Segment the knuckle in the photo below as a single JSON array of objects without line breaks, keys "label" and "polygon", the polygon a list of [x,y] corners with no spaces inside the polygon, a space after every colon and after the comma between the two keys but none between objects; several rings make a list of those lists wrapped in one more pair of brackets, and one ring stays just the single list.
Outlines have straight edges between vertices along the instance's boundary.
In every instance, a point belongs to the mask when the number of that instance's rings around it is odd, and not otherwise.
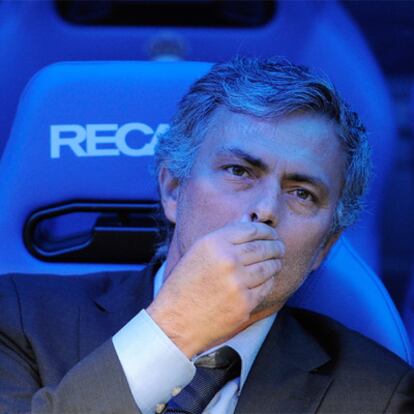
[{"label": "knuckle", "polygon": [[264,263],[259,263],[257,266],[257,272],[260,276],[264,276],[266,274],[267,268],[266,264]]},{"label": "knuckle", "polygon": [[257,223],[258,227],[263,234],[272,238],[274,238],[278,235],[277,234],[276,230],[272,227],[264,223]]},{"label": "knuckle", "polygon": [[275,246],[274,246],[273,242],[267,242],[265,245],[265,256],[269,258],[275,256],[276,252]]},{"label": "knuckle", "polygon": [[242,254],[246,254],[246,255],[250,254],[255,253],[257,249],[257,245],[254,243],[247,243],[242,246]]},{"label": "knuckle", "polygon": [[276,259],[272,261],[272,273],[275,273],[280,271],[282,266],[281,261]]},{"label": "knuckle", "polygon": [[249,228],[249,237],[253,238],[257,236],[258,234],[258,226],[253,223],[250,223]]},{"label": "knuckle", "polygon": [[232,255],[226,252],[220,252],[219,255],[219,262],[221,267],[225,272],[232,273],[237,269],[237,262],[236,258]]},{"label": "knuckle", "polygon": [[278,252],[281,254],[279,255],[284,255],[285,253],[285,246],[283,242],[279,240],[278,242],[277,240],[277,246]]}]

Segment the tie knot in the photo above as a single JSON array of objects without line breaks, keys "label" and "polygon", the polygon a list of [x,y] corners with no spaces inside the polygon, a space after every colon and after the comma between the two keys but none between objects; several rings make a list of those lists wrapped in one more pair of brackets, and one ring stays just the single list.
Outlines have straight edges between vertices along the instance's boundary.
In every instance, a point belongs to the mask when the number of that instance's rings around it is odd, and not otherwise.
[{"label": "tie knot", "polygon": [[209,354],[201,356],[197,359],[195,363],[196,367],[207,368],[213,368],[222,369],[227,368],[233,365],[240,365],[241,363],[239,354],[232,348],[228,346],[224,346]]},{"label": "tie knot", "polygon": [[165,413],[170,414],[201,414],[205,408],[217,392],[221,390],[226,383],[240,375],[241,361],[239,354],[227,345],[215,351],[201,357],[195,362],[197,368],[195,376],[189,385],[186,386],[180,394],[170,400],[166,408]]}]

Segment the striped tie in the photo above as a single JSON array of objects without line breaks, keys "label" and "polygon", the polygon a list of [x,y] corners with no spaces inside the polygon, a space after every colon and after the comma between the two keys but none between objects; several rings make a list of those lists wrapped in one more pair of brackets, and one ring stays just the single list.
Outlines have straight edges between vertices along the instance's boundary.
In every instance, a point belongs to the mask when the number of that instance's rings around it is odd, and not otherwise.
[{"label": "striped tie", "polygon": [[225,346],[208,355],[199,358],[196,362],[196,374],[192,381],[176,396],[170,400],[165,409],[164,414],[201,414],[218,391],[229,381],[240,376],[241,364],[240,357],[236,351],[229,347]]}]

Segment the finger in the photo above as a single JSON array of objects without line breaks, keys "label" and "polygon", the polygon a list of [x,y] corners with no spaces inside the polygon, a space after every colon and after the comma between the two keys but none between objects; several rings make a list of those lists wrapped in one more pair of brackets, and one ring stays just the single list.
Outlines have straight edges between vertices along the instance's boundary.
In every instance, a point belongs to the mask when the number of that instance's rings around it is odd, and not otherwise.
[{"label": "finger", "polygon": [[246,266],[264,261],[270,259],[279,259],[283,257],[285,252],[285,248],[284,243],[280,240],[255,240],[245,243],[239,244],[235,246],[236,253],[240,258],[241,263]]},{"label": "finger", "polygon": [[250,289],[256,288],[262,285],[272,278],[280,271],[282,267],[282,263],[280,259],[270,259],[252,265],[246,266],[244,276],[244,282],[246,287]]},{"label": "finger", "polygon": [[270,277],[263,283],[253,288],[249,289],[250,301],[251,299],[252,307],[253,309],[257,309],[263,302],[265,298],[269,296],[274,288],[275,278],[276,277]]},{"label": "finger", "polygon": [[243,222],[245,223],[253,221],[250,219],[248,214],[244,214],[240,220],[239,221],[239,222]]},{"label": "finger", "polygon": [[222,233],[223,237],[231,243],[235,244],[239,244],[244,243],[255,240],[276,240],[278,237],[276,230],[269,226],[263,223],[243,222],[233,223],[222,228],[217,231]]}]

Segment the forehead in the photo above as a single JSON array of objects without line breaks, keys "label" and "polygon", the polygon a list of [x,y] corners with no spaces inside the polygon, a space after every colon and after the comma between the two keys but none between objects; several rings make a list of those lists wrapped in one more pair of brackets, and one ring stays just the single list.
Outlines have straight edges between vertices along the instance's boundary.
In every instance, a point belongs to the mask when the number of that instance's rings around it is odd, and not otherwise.
[{"label": "forehead", "polygon": [[338,138],[336,124],[322,115],[311,113],[296,113],[277,119],[263,119],[253,116],[232,112],[222,107],[216,111],[211,120],[204,140],[199,151],[212,153],[228,145],[240,145],[253,151],[259,151],[265,148],[271,151],[269,155],[279,152],[290,152],[299,156],[304,153],[313,154],[320,158],[338,153],[345,155]]},{"label": "forehead", "polygon": [[228,149],[237,148],[264,162],[270,170],[283,169],[293,172],[318,174],[332,180],[341,179],[344,171],[345,161],[345,155],[337,135],[336,124],[322,115],[311,113],[296,113],[277,119],[261,119],[253,116],[232,112],[224,108],[219,108],[213,116],[204,140],[200,148],[196,163],[200,162],[206,164],[210,161],[235,152]]}]

